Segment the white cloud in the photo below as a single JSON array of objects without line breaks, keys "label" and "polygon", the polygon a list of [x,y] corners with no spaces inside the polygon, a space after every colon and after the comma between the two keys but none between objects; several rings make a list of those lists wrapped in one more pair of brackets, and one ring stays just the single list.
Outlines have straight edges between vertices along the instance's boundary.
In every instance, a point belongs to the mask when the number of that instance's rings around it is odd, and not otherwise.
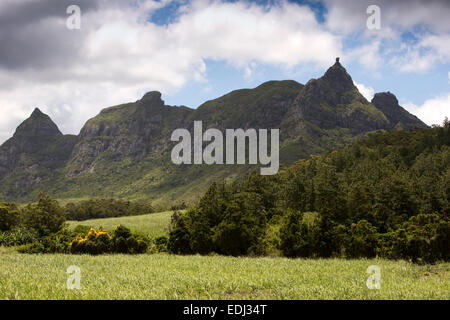
[{"label": "white cloud", "polygon": [[[368,31],[366,27],[367,6],[373,2],[368,0],[326,1],[327,12],[325,24],[318,23],[311,8],[281,0],[268,7],[244,2],[223,3],[215,0],[197,0],[182,6],[173,22],[163,26],[148,22],[147,18],[158,9],[170,4],[171,0],[106,1],[100,0],[82,1],[82,29],[69,31],[65,27],[66,11],[53,8],[66,0],[41,0],[47,7],[40,4],[28,8],[29,0],[10,0],[0,12],[0,38],[4,55],[0,54],[0,112],[9,116],[0,118],[0,142],[11,136],[16,126],[37,106],[53,118],[64,133],[77,133],[86,120],[96,114],[104,107],[138,99],[148,90],[158,90],[165,94],[173,93],[191,81],[207,82],[205,59],[222,60],[242,70],[242,74],[249,79],[254,76],[258,66],[266,64],[287,69],[300,65],[328,67],[336,56],[344,57],[346,62],[356,61],[365,68],[378,71],[388,51],[397,57],[390,62],[402,71],[426,71],[438,63],[450,63],[450,5],[445,1],[377,1],[381,8],[381,30]],[[419,41],[412,46],[401,42],[400,33],[423,23],[431,32],[419,35]],[[19,23],[2,12],[27,12],[19,18],[27,23]],[[374,89],[358,84],[364,96],[371,97]],[[353,41],[351,49],[343,50],[345,40]],[[14,10],[18,2],[21,10]]]},{"label": "white cloud", "polygon": [[362,95],[370,102],[371,101],[373,97],[375,92],[373,88],[372,87],[368,87],[360,83],[354,82],[354,84]]},{"label": "white cloud", "polygon": [[202,6],[203,2],[194,2],[193,8],[186,14],[181,16],[178,23],[169,26],[168,30],[171,38],[181,42],[181,45],[197,55],[212,59],[223,59],[238,65],[246,65],[251,61],[288,65],[292,66],[304,62],[318,63],[324,66],[329,66],[330,58],[340,54],[340,39],[325,30],[316,20],[314,13],[307,7],[284,2],[278,6],[273,6],[268,9],[254,4],[250,5],[242,2],[230,3],[213,2],[210,6]]},{"label": "white cloud", "polygon": [[[190,81],[205,81],[206,73],[205,59],[223,60],[243,70],[249,78],[255,64],[264,63],[289,68],[302,63],[313,64],[323,67],[329,66],[333,58],[341,53],[341,40],[318,23],[313,12],[307,7],[285,2],[268,7],[239,2],[227,3],[216,1],[196,1],[182,8],[180,15],[174,22],[164,26],[154,24],[146,20],[153,11],[168,3],[148,0],[142,0],[131,5],[126,1],[98,1],[98,9],[84,12],[82,7],[82,29],[69,31],[65,27],[65,11],[59,16],[31,20],[27,27],[34,30],[35,43],[41,42],[55,47],[53,51],[57,51],[59,42],[67,43],[58,59],[48,57],[48,48],[42,56],[36,53],[35,58],[45,57],[45,63],[40,64],[38,59],[31,67],[20,68],[20,61],[16,61],[15,69],[0,68],[0,111],[11,116],[0,119],[0,141],[10,137],[18,123],[29,115],[34,107],[38,106],[52,117],[64,133],[77,133],[86,120],[108,106],[138,99],[145,91],[158,90],[166,94],[174,92]],[[44,30],[52,30],[52,36],[57,43],[47,38]],[[36,46],[36,52],[41,48]]]},{"label": "white cloud", "polygon": [[436,56],[430,53],[422,54],[417,50],[413,49],[408,49],[404,55],[395,57],[391,59],[390,63],[401,71],[404,72],[426,72],[435,65],[436,61]]},{"label": "white cloud", "polygon": [[428,35],[423,37],[416,45],[408,47],[403,46],[405,53],[392,59],[393,63],[398,65],[400,70],[406,72],[423,72],[428,70],[438,63],[444,64],[446,63],[450,63],[450,34],[442,34],[440,35]]},{"label": "white cloud", "polygon": [[380,41],[373,41],[362,45],[356,48],[351,50],[345,55],[348,60],[358,60],[359,64],[369,69],[376,69],[380,66],[382,58],[380,52]]},{"label": "white cloud", "polygon": [[425,101],[422,105],[418,106],[412,103],[403,103],[403,107],[411,113],[415,115],[427,124],[430,125],[437,124],[441,125],[446,117],[450,118],[450,91],[448,94]]},{"label": "white cloud", "polygon": [[[325,0],[328,11],[326,18],[326,24],[328,28],[344,37],[350,42],[357,42],[357,46],[349,51],[348,55],[357,59],[365,67],[374,68],[379,67],[380,57],[390,61],[390,66],[404,72],[421,72],[428,71],[439,63],[450,63],[450,57],[450,13],[450,2],[442,0],[425,1],[415,0],[379,0],[375,2],[380,8],[381,28],[377,30],[368,30],[366,23],[369,16],[366,11],[368,6],[375,3],[370,0]],[[415,40],[409,42],[408,36]]]},{"label": "white cloud", "polygon": [[346,34],[356,32],[367,32],[367,18],[371,15],[366,12],[369,5],[377,4],[380,7],[381,29],[371,33],[380,35],[384,33],[388,37],[393,28],[399,30],[409,30],[413,27],[423,25],[437,32],[446,32],[450,31],[450,21],[448,17],[450,6],[449,2],[445,0],[438,1],[438,0],[425,1],[413,0],[378,0],[374,2],[373,0],[324,0],[328,9],[327,18],[327,25],[333,30]]}]

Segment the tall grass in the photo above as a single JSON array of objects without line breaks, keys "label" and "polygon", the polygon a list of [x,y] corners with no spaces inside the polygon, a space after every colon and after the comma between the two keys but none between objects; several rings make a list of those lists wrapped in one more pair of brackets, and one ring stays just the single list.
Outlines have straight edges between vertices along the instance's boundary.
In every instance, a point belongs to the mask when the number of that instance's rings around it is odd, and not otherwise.
[{"label": "tall grass", "polygon": [[[446,263],[429,266],[421,266],[404,261],[370,260],[318,259],[256,258],[209,256],[143,255],[103,255],[99,256],[77,255],[31,255],[19,254],[12,248],[0,248],[0,299],[450,299],[450,264]],[[165,234],[173,211],[130,217],[111,218],[68,222],[72,228],[79,224],[112,230],[119,224],[125,225],[135,231],[154,236]],[[378,265],[381,269],[381,289],[369,290],[365,284],[369,275],[365,272],[370,265]],[[65,272],[70,265],[75,265],[81,268],[81,290],[68,290],[66,284],[69,275]]]},{"label": "tall grass", "polygon": [[[0,299],[450,299],[450,290],[449,263],[432,266],[421,266],[402,261],[370,260],[347,260],[337,259],[315,260],[276,258],[239,258],[216,256],[135,255],[114,255],[92,256],[68,255],[22,255],[6,249],[0,249]],[[381,269],[381,290],[369,290],[366,285],[367,269],[369,265],[378,265]],[[68,290],[65,284],[69,275],[65,272],[70,265],[78,265],[81,270],[81,290]]]}]

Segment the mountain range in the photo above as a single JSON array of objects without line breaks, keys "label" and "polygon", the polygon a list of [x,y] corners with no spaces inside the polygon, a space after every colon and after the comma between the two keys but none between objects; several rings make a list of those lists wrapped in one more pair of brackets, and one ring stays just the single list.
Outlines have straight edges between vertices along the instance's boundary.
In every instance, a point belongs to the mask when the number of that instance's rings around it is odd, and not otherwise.
[{"label": "mountain range", "polygon": [[304,85],[292,80],[266,82],[253,89],[240,89],[204,103],[196,109],[180,106],[166,106],[160,92],[152,91],[145,94],[140,100],[103,109],[98,115],[88,120],[78,135],[63,135],[50,117],[36,108],[28,119],[18,126],[13,136],[0,146],[0,200],[24,202],[35,199],[39,191],[43,191],[56,198],[70,200],[103,197],[150,200],[157,204],[165,205],[183,200],[189,202],[196,200],[212,181],[224,178],[235,179],[256,166],[248,165],[174,165],[170,159],[170,152],[175,143],[170,141],[171,133],[178,128],[186,128],[192,131],[194,121],[201,120],[204,128],[216,128],[223,131],[229,128],[280,129],[280,163],[287,165],[313,154],[318,154],[347,145],[362,135],[375,130],[426,128],[426,124],[400,106],[395,96],[389,92],[376,93],[370,102],[365,99],[355,86],[351,77],[337,59],[335,64],[328,69],[322,77],[310,80]]}]

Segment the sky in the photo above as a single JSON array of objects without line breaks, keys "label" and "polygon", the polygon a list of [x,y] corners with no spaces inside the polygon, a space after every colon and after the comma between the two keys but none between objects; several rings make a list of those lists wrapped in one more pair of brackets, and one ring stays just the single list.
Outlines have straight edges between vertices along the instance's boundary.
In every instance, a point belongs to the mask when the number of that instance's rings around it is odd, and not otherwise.
[{"label": "sky", "polygon": [[[428,124],[441,124],[450,115],[450,1],[392,0],[311,0],[307,1],[249,0],[244,1],[176,0],[0,0],[0,143],[11,137],[15,129],[37,107],[50,116],[64,134],[78,134],[84,123],[106,107],[138,100],[148,91],[160,91],[166,104],[196,108],[204,102],[240,88],[253,88],[266,81],[292,79],[304,84],[310,79],[322,76],[338,57],[363,95],[370,100],[375,92],[389,91],[395,94],[402,106]],[[67,8],[72,5],[78,6],[80,14]]]}]

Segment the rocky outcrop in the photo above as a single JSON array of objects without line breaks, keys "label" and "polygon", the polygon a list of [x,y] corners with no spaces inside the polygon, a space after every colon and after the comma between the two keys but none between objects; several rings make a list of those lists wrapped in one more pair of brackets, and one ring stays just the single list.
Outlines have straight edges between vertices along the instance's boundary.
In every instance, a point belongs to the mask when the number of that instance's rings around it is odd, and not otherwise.
[{"label": "rocky outcrop", "polygon": [[375,94],[372,100],[372,104],[386,116],[389,121],[389,127],[393,128],[402,129],[427,128],[428,126],[415,116],[411,114],[399,105],[398,101],[395,95],[390,92],[383,92]]}]

